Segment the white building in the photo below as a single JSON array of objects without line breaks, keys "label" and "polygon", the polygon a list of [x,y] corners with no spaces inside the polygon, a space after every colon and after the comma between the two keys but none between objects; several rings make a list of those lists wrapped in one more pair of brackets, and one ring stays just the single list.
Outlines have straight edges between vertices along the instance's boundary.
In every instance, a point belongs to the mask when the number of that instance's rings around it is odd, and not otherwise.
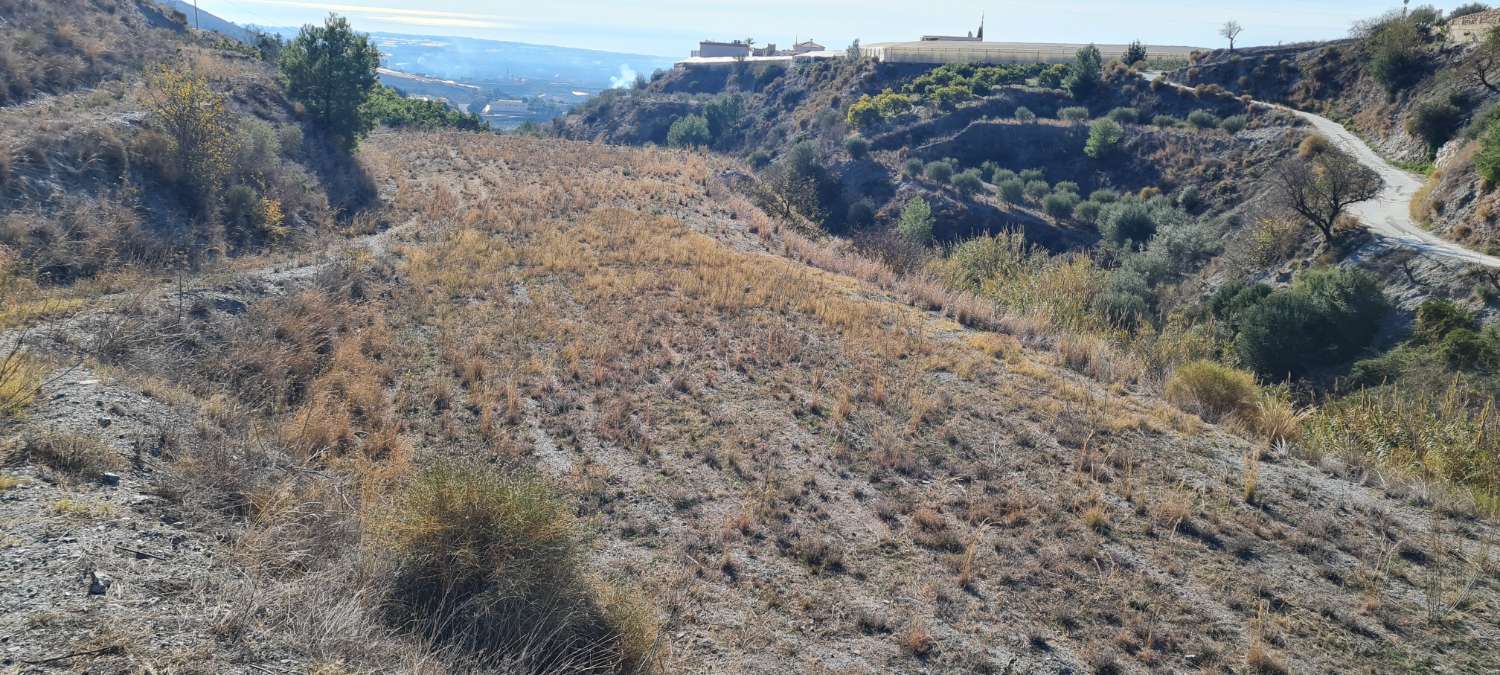
[{"label": "white building", "polygon": [[698,50],[692,52],[692,56],[698,58],[720,58],[724,57],[739,58],[745,58],[752,55],[752,46],[744,42],[737,40],[730,42],[706,41],[700,41],[700,46]]}]

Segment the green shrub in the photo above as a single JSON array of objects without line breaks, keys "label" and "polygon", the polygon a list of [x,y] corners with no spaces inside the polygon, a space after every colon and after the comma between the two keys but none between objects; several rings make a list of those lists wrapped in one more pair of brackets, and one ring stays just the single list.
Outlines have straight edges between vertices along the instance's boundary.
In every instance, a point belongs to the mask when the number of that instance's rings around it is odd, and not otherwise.
[{"label": "green shrub", "polygon": [[1143,276],[1135,271],[1121,268],[1110,273],[1105,288],[1096,301],[1096,307],[1112,324],[1123,327],[1131,327],[1150,312],[1154,297],[1149,283]]},{"label": "green shrub", "polygon": [[1061,87],[1068,76],[1070,69],[1068,65],[1062,64],[1054,64],[1041,72],[1036,76],[1038,86],[1046,88],[1055,89]]},{"label": "green shrub", "polygon": [[1119,246],[1140,248],[1150,241],[1157,229],[1157,224],[1150,207],[1139,202],[1132,201],[1116,204],[1101,216],[1100,231],[1105,239]]},{"label": "green shrub", "polygon": [[1140,113],[1136,108],[1128,107],[1117,107],[1108,113],[1108,118],[1121,125],[1138,123],[1140,119]]},{"label": "green shrub", "polygon": [[1119,193],[1114,190],[1106,188],[1101,188],[1093,191],[1089,196],[1089,200],[1098,203],[1102,205],[1106,204],[1110,204],[1118,201],[1120,197]]},{"label": "green shrub", "polygon": [[953,176],[955,172],[953,164],[946,160],[936,160],[926,164],[924,168],[924,174],[926,178],[936,183],[945,184],[949,182]]},{"label": "green shrub", "polygon": [[850,227],[859,228],[863,228],[873,224],[875,220],[875,209],[873,204],[866,200],[862,200],[851,203],[846,215],[846,221]]},{"label": "green shrub", "polygon": [[1055,191],[1044,199],[1042,205],[1045,212],[1054,218],[1061,219],[1070,217],[1081,201],[1075,192]]},{"label": "green shrub", "polygon": [[912,158],[905,161],[903,165],[903,172],[906,176],[914,178],[919,177],[923,174],[926,164],[921,160],[916,158]]},{"label": "green shrub", "polygon": [[1027,107],[1021,106],[1016,109],[1013,115],[1014,119],[1019,122],[1028,124],[1034,122],[1038,116]]},{"label": "green shrub", "polygon": [[1415,339],[1429,345],[1437,345],[1449,334],[1456,330],[1462,329],[1473,330],[1477,323],[1474,314],[1464,309],[1451,300],[1445,299],[1429,299],[1419,306],[1416,316]]},{"label": "green shrub", "polygon": [[1090,116],[1087,108],[1080,106],[1071,106],[1060,109],[1057,114],[1058,119],[1069,122],[1078,122],[1087,121]]},{"label": "green shrub", "polygon": [[1058,181],[1053,187],[1054,191],[1069,192],[1077,196],[1080,192],[1081,188],[1078,183],[1071,181]]},{"label": "green shrub", "polygon": [[1012,204],[1020,204],[1024,200],[1026,184],[1020,178],[1012,178],[1014,179],[1004,180],[997,184],[998,191],[1002,199],[1006,202]]},{"label": "green shrub", "polygon": [[1038,168],[1032,168],[1021,171],[1018,175],[1019,178],[1025,182],[1029,182],[1041,180],[1045,180],[1045,170]]},{"label": "green shrub", "polygon": [[1165,128],[1174,128],[1180,125],[1181,121],[1177,118],[1169,115],[1155,115],[1152,119],[1152,124],[1158,127]]},{"label": "green shrub", "polygon": [[926,200],[920,197],[914,197],[903,207],[897,226],[898,232],[909,241],[920,244],[926,244],[932,241],[935,221],[930,206]]},{"label": "green shrub", "polygon": [[1206,110],[1194,110],[1187,118],[1188,124],[1197,129],[1201,130],[1212,129],[1219,126],[1220,120],[1218,116]]},{"label": "green shrub", "polygon": [[978,169],[968,169],[953,176],[951,183],[962,195],[969,196],[975,194],[983,190],[983,182]]},{"label": "green shrub", "polygon": [[696,148],[708,145],[712,139],[706,118],[699,115],[687,115],[675,120],[669,129],[667,137],[668,145],[675,148]]},{"label": "green shrub", "polygon": [[1372,75],[1389,93],[1395,93],[1414,85],[1422,76],[1425,69],[1425,58],[1422,51],[1422,36],[1417,27],[1407,20],[1394,20],[1387,22],[1376,30],[1366,41],[1366,48],[1370,54],[1369,68]]},{"label": "green shrub", "polygon": [[1088,139],[1085,146],[1085,154],[1089,157],[1095,159],[1107,159],[1115,155],[1124,136],[1124,132],[1120,125],[1109,119],[1096,120],[1091,126]]},{"label": "green shrub", "polygon": [[859,160],[865,159],[868,155],[870,147],[869,141],[859,136],[851,136],[845,140],[845,148],[852,159]]},{"label": "green shrub", "polygon": [[757,170],[762,169],[770,165],[772,157],[768,151],[764,150],[756,150],[750,154],[747,159],[752,168]]},{"label": "green shrub", "polygon": [[1130,43],[1122,58],[1122,62],[1128,66],[1133,66],[1137,64],[1148,60],[1148,53],[1144,45],[1138,40]]},{"label": "green shrub", "polygon": [[1429,101],[1418,106],[1409,118],[1406,125],[1408,133],[1423,140],[1430,152],[1434,152],[1451,139],[1462,125],[1464,113],[1462,109],[1451,101]]},{"label": "green shrub", "polygon": [[1208,421],[1218,421],[1233,415],[1245,415],[1254,410],[1259,392],[1252,374],[1209,361],[1200,360],[1183,365],[1173,372],[1166,385],[1165,393],[1168,400],[1183,409],[1195,412]]},{"label": "green shrub", "polygon": [[891,124],[903,121],[912,116],[915,108],[916,100],[910,96],[899,94],[888,89],[874,97],[864,95],[850,107],[846,114],[846,121],[848,125],[860,131],[867,131]]},{"label": "green shrub", "polygon": [[1469,328],[1457,328],[1446,335],[1438,347],[1438,354],[1450,368],[1460,371],[1492,369],[1495,364],[1496,354],[1477,332]]},{"label": "green shrub", "polygon": [[1480,140],[1480,150],[1476,153],[1474,161],[1480,175],[1490,188],[1500,183],[1500,119],[1496,119],[1489,127]]},{"label": "green shrub", "polygon": [[1249,124],[1249,118],[1244,115],[1234,115],[1223,119],[1220,123],[1219,127],[1224,131],[1232,135],[1237,134],[1247,128]]},{"label": "green shrub", "polygon": [[485,129],[486,125],[478,115],[459,112],[438,101],[404,97],[399,91],[390,87],[376,84],[362,110],[362,114],[376,124],[394,128],[430,129],[451,128],[474,131]]},{"label": "green shrub", "polygon": [[1388,304],[1377,281],[1369,274],[1359,270],[1336,268],[1306,272],[1290,290],[1272,292],[1240,312],[1235,321],[1240,329],[1234,346],[1241,362],[1267,378],[1275,380],[1303,375],[1315,368],[1347,362],[1369,345],[1388,309]]},{"label": "green shrub", "polygon": [[1203,203],[1200,191],[1197,186],[1190,185],[1183,188],[1178,194],[1176,200],[1179,207],[1189,212],[1195,211],[1201,207]]},{"label": "green shrub", "polygon": [[990,182],[997,185],[1006,181],[1018,178],[1018,174],[1012,170],[1001,168],[997,168],[992,172]]},{"label": "green shrub", "polygon": [[488,467],[439,465],[422,473],[398,494],[392,506],[380,515],[371,536],[393,560],[387,609],[393,625],[414,629],[426,639],[458,647],[533,672],[568,670],[612,672],[636,672],[653,669],[658,628],[653,610],[625,594],[596,583],[585,571],[586,550],[574,508],[538,479],[506,475]]},{"label": "green shrub", "polygon": [[1077,204],[1072,215],[1075,220],[1090,224],[1097,224],[1102,206],[1098,203],[1093,201],[1084,201]]},{"label": "green shrub", "polygon": [[1051,193],[1051,189],[1047,182],[1043,180],[1033,180],[1026,183],[1024,188],[1026,197],[1032,201],[1040,201]]}]

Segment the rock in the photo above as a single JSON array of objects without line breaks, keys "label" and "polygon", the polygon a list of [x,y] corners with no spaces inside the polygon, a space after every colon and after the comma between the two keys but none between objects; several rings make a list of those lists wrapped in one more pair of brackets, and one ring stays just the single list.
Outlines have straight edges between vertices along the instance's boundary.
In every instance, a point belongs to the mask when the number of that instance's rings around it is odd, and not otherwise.
[{"label": "rock", "polygon": [[90,572],[90,583],[88,591],[90,595],[104,595],[112,584],[114,582],[108,576],[100,574],[96,572]]},{"label": "rock", "polygon": [[112,423],[112,419],[108,417],[99,417],[97,423],[101,428],[105,428],[109,427]]},{"label": "rock", "polygon": [[116,487],[120,484],[121,478],[117,473],[106,472],[100,475],[100,483],[106,486]]}]

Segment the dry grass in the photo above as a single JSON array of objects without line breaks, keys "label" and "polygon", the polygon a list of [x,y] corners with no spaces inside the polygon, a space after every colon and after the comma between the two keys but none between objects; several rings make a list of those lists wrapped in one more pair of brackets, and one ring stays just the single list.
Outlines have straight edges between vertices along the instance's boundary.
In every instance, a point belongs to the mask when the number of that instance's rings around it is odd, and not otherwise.
[{"label": "dry grass", "polygon": [[119,467],[121,462],[115,451],[95,437],[65,432],[49,432],[35,435],[24,439],[20,455],[21,459],[50,468],[74,478],[91,480],[103,473]]}]

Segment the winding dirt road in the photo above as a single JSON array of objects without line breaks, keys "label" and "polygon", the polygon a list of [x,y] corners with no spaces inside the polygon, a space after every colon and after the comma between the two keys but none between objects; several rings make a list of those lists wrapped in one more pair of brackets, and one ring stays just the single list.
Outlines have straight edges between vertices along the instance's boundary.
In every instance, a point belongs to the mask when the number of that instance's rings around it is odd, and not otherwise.
[{"label": "winding dirt road", "polygon": [[[1416,250],[1424,254],[1491,268],[1500,268],[1500,257],[1483,254],[1442,238],[1424,228],[1410,217],[1410,202],[1424,183],[1423,177],[1390,164],[1360,138],[1340,124],[1321,116],[1272,103],[1255,101],[1255,105],[1291,113],[1305,120],[1335,145],[1378,174],[1385,184],[1377,198],[1351,206],[1350,212],[1374,234],[1390,243]],[[1148,81],[1164,77],[1163,72],[1142,73]],[[1163,79],[1166,84],[1186,90],[1190,87]]]}]

